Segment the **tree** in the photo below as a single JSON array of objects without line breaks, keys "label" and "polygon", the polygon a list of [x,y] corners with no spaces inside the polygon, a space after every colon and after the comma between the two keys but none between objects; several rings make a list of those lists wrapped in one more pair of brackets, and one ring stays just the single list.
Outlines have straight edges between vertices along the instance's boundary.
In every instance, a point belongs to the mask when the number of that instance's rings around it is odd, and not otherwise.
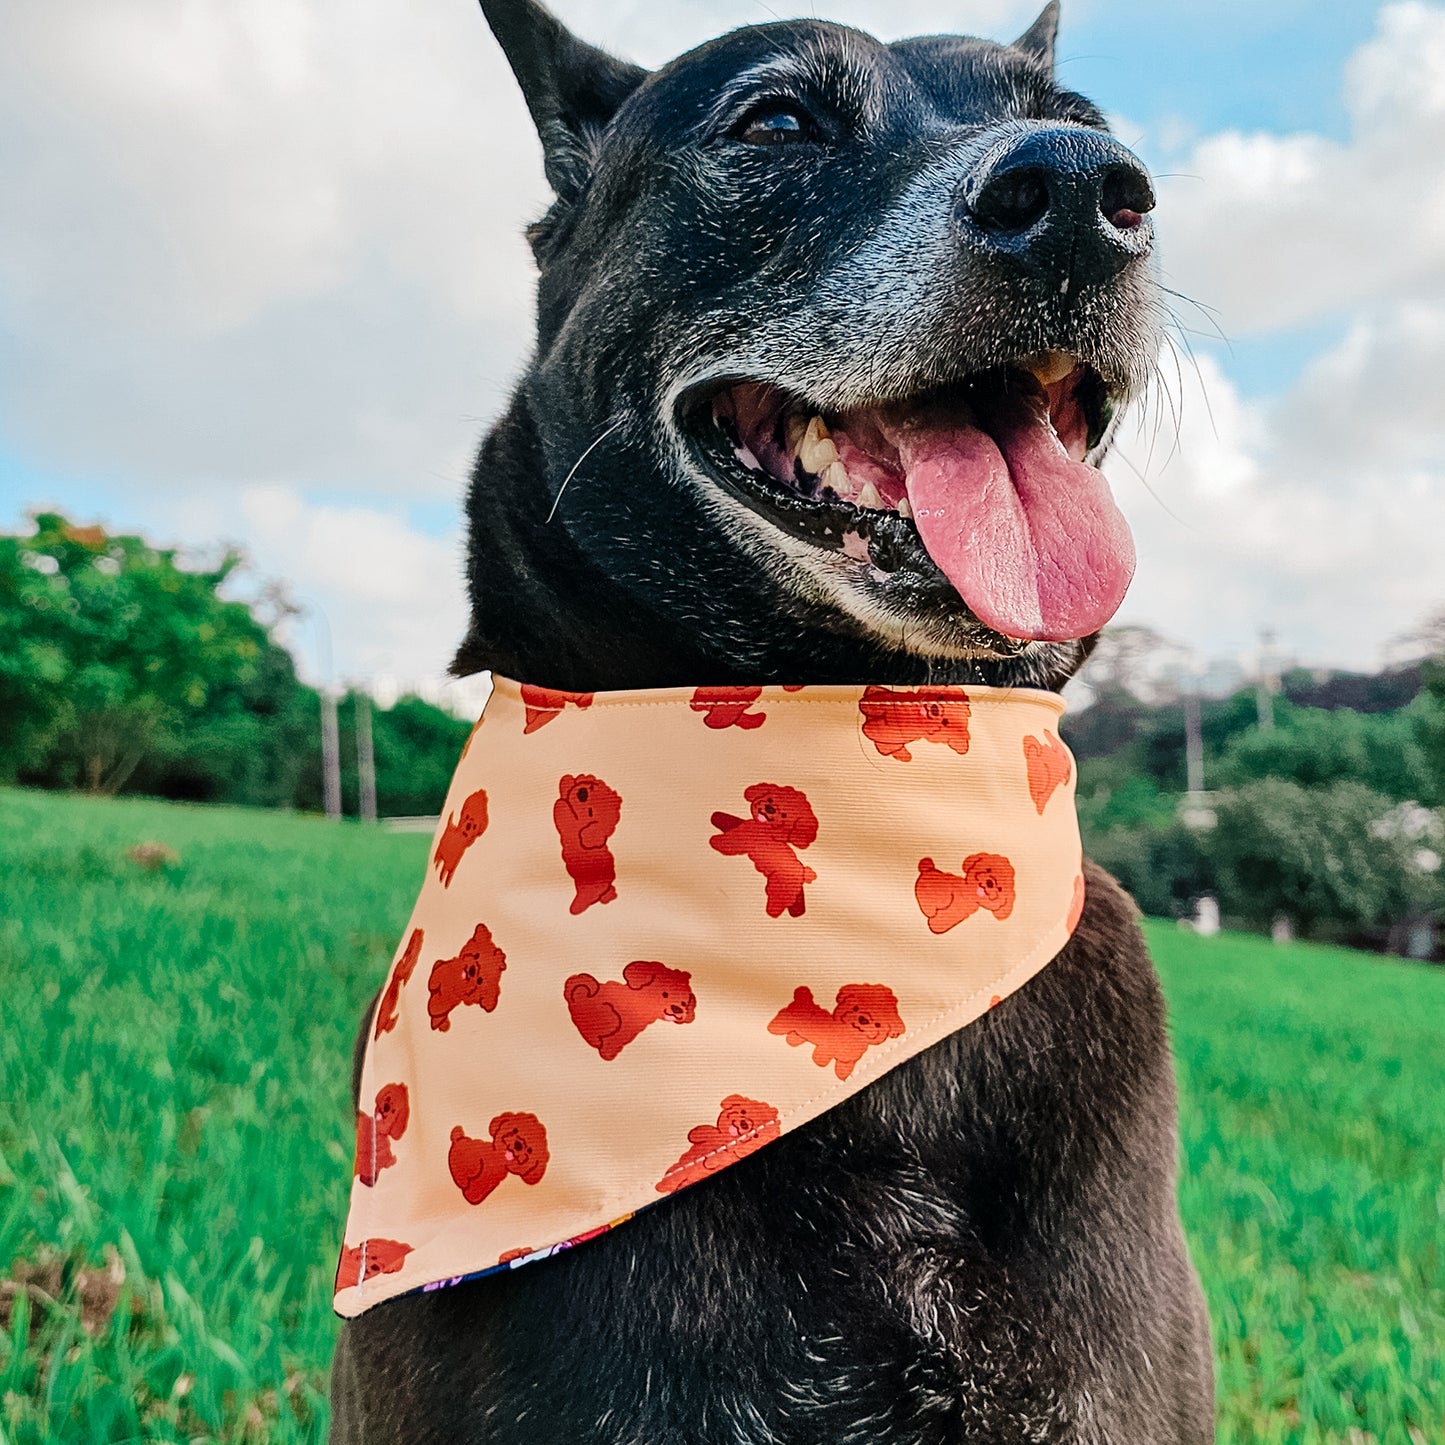
[{"label": "tree", "polygon": [[1410,709],[1376,713],[1297,707],[1282,701],[1276,703],[1274,728],[1268,731],[1250,730],[1231,736],[1222,753],[1215,776],[1222,785],[1240,784],[1267,777],[1287,778],[1305,787],[1322,787],[1342,781],[1356,781],[1393,800],[1424,799],[1431,793],[1434,781],[1418,732],[1416,712]]},{"label": "tree", "polygon": [[1336,936],[1362,933],[1439,906],[1438,881],[1419,867],[1419,842],[1389,822],[1397,809],[1392,800],[1360,784],[1348,781],[1307,789],[1295,782],[1273,778],[1251,783],[1224,797],[1218,804],[1218,825],[1209,838],[1223,910],[1255,926],[1265,926],[1283,912],[1307,935]]},{"label": "tree", "polygon": [[[57,513],[37,514],[31,536],[0,536],[0,733],[8,742],[0,754],[0,777],[115,793],[143,766],[188,757],[215,772],[239,739],[224,744],[222,734],[244,732],[247,720],[293,707],[298,685],[290,658],[243,603],[223,599],[219,593],[242,559],[229,550],[214,568],[186,569],[171,551],[154,548],[138,536],[108,534],[98,526],[76,526]],[[263,770],[269,763],[263,748],[249,765]],[[226,795],[224,784],[207,795]]]}]

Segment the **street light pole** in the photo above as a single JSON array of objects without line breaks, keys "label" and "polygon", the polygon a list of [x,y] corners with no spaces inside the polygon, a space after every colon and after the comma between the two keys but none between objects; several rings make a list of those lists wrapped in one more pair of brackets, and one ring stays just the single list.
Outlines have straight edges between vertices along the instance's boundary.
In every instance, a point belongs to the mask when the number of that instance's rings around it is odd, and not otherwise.
[{"label": "street light pole", "polygon": [[323,684],[320,693],[321,737],[325,813],[328,819],[339,820],[342,815],[342,802],[340,768],[339,733],[337,702],[329,684]]},{"label": "street light pole", "polygon": [[325,610],[316,602],[302,598],[303,605],[320,625],[321,677],[318,688],[320,717],[324,812],[328,819],[339,820],[342,815],[339,733],[337,703],[333,688],[333,654],[331,630]]},{"label": "street light pole", "polygon": [[359,792],[359,817],[364,822],[375,822],[377,815],[376,786],[370,697],[362,688],[353,691]]},{"label": "street light pole", "polygon": [[1274,647],[1275,634],[1269,630],[1263,630],[1260,635],[1261,639],[1258,669],[1259,676],[1256,689],[1257,715],[1258,728],[1262,731],[1269,731],[1275,727],[1274,704],[1274,695],[1279,686]]},{"label": "street light pole", "polygon": [[1192,679],[1183,699],[1186,751],[1186,787],[1189,794],[1196,795],[1202,792],[1204,787],[1204,766],[1202,738],[1200,695],[1196,684]]}]

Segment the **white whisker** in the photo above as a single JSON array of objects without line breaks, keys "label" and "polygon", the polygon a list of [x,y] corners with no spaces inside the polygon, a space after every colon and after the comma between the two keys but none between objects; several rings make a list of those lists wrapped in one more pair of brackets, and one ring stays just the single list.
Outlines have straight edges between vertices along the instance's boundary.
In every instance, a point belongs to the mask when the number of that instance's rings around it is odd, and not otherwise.
[{"label": "white whisker", "polygon": [[614,433],[623,425],[626,417],[617,420],[587,447],[567,474],[544,522],[549,523],[553,520],[563,494],[568,485],[587,458],[599,445]]}]

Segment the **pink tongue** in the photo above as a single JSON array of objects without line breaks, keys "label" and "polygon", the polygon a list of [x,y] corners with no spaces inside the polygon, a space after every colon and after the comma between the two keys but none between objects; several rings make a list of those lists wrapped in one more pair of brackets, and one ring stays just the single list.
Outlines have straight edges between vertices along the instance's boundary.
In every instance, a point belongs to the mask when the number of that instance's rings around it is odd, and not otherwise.
[{"label": "pink tongue", "polygon": [[1099,470],[1069,458],[1039,407],[1021,404],[990,432],[956,421],[937,425],[930,419],[884,427],[905,468],[907,492],[919,533],[930,555],[982,623],[1006,636],[1038,640],[1072,640],[1097,632],[1118,610],[1136,564],[1132,536]]}]

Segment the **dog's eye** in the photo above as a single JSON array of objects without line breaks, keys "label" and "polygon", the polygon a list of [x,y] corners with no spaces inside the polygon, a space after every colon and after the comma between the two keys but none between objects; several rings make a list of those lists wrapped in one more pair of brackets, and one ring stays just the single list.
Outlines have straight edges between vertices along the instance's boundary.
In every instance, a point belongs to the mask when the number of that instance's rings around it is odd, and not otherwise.
[{"label": "dog's eye", "polygon": [[736,138],[747,144],[760,145],[775,145],[817,141],[818,137],[817,127],[811,117],[797,104],[785,101],[771,101],[756,107],[747,114],[734,131]]}]

